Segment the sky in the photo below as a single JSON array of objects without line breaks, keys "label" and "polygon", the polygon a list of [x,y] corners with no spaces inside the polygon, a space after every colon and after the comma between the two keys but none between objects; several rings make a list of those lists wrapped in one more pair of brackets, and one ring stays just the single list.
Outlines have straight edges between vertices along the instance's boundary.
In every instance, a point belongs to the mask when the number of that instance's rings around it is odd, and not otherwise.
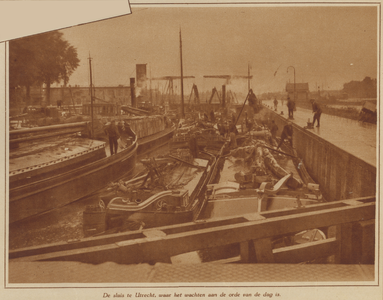
[{"label": "sky", "polygon": [[[69,85],[89,86],[89,54],[92,59],[93,83],[97,86],[113,86],[122,85],[129,86],[129,78],[135,77],[135,64],[147,64],[147,77],[180,76],[180,29],[182,36],[182,56],[184,76],[195,76],[195,79],[184,79],[185,94],[189,94],[193,83],[202,91],[228,84],[228,90],[247,92],[247,79],[234,79],[228,83],[223,79],[204,79],[203,75],[220,75],[247,76],[249,65],[252,77],[251,86],[256,94],[283,91],[287,82],[295,83],[308,82],[311,92],[318,87],[325,90],[342,89],[344,83],[354,80],[363,80],[366,76],[377,78],[378,63],[377,54],[378,18],[376,6],[352,6],[340,5],[336,6],[246,5],[203,5],[205,6],[187,5],[131,5],[132,14],[63,29],[64,36],[78,51],[80,65],[70,78]],[[152,81],[152,86],[163,90],[165,81]],[[175,89],[179,90],[179,81],[174,81]]]}]

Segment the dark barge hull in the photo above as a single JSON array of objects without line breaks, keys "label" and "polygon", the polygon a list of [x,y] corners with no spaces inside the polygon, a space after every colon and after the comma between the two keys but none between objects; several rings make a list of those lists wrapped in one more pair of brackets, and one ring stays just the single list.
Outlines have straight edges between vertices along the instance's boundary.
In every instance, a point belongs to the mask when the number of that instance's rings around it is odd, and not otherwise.
[{"label": "dark barge hull", "polygon": [[166,144],[167,144],[172,137],[175,130],[175,127],[171,127],[173,128],[168,128],[163,131],[160,132],[143,138],[138,140],[138,144],[137,153],[139,155],[141,155],[153,150]]},{"label": "dark barge hull", "polygon": [[[142,155],[149,151],[166,144],[173,135],[174,128],[170,128],[163,131],[140,139],[127,148],[112,156],[104,157],[100,154],[105,149],[99,149],[92,154],[86,154],[67,162],[59,164],[55,166],[45,166],[40,175],[37,170],[31,171],[33,178],[23,178],[27,175],[25,173],[22,178],[16,178],[10,183],[9,202],[9,223],[13,223],[22,219],[63,206],[80,199],[99,190],[108,183],[117,180],[121,177],[133,172],[135,166],[137,154]],[[86,155],[91,155],[89,164],[86,159]]]},{"label": "dark barge hull", "polygon": [[206,196],[205,198],[206,185],[212,183],[216,177],[218,172],[220,172],[218,163],[219,161],[219,157],[215,157],[210,154],[212,161],[209,165],[210,170],[204,172],[196,187],[190,196],[191,201],[189,206],[183,211],[148,211],[142,210],[132,212],[128,212],[123,210],[113,209],[112,211],[108,209],[106,216],[106,227],[110,229],[115,226],[122,226],[123,220],[139,222],[143,222],[145,224],[145,228],[149,228],[191,222],[197,219],[205,204]]},{"label": "dark barge hull", "polygon": [[109,182],[114,181],[134,170],[136,160],[137,142],[115,155],[103,158],[94,162],[84,165],[81,162],[70,170],[35,182],[10,189],[9,196],[9,224],[43,212],[66,205],[99,190]]}]

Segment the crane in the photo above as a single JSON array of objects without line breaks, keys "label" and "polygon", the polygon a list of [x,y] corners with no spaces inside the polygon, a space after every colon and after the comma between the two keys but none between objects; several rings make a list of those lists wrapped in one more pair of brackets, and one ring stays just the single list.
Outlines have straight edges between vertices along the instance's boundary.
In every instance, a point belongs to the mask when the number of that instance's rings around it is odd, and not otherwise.
[{"label": "crane", "polygon": [[228,85],[230,84],[232,79],[240,78],[241,79],[252,79],[253,76],[251,75],[246,76],[228,75],[205,75],[204,78],[219,78],[227,80],[225,84]]},{"label": "crane", "polygon": [[[162,76],[164,77],[159,77],[151,78],[151,80],[166,80],[167,82],[165,94],[168,95],[170,95],[171,99],[173,99],[174,93],[174,89],[173,80],[177,79],[181,79],[181,77],[182,76]],[[192,78],[196,78],[193,76],[183,76],[182,78],[185,79]]]}]

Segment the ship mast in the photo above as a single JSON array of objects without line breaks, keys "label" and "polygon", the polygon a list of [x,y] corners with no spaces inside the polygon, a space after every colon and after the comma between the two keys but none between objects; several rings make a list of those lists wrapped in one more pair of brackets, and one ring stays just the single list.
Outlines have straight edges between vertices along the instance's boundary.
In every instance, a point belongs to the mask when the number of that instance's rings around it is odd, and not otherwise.
[{"label": "ship mast", "polygon": [[183,82],[183,72],[182,55],[182,45],[181,32],[181,28],[180,30],[180,52],[181,70],[181,117],[183,118],[185,117],[184,108],[184,99]]},{"label": "ship mast", "polygon": [[250,84],[250,63],[248,63],[248,91],[249,91],[251,87]]},{"label": "ship mast", "polygon": [[90,77],[90,89],[91,105],[90,109],[91,119],[91,137],[92,139],[94,135],[93,114],[93,99],[92,78],[92,70],[91,61],[90,52],[89,54],[89,59]]}]

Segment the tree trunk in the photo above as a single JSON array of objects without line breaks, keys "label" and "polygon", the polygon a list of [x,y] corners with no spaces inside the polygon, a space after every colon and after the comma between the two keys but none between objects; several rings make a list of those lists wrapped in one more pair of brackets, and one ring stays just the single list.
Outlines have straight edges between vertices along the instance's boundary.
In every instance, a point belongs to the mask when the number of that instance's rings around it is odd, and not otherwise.
[{"label": "tree trunk", "polygon": [[27,106],[31,105],[30,92],[30,86],[28,86],[30,85],[26,86],[26,104],[25,102],[26,106]]},{"label": "tree trunk", "polygon": [[46,103],[47,101],[46,105],[49,106],[50,104],[50,88],[51,84],[49,80],[48,80],[46,88]]}]

